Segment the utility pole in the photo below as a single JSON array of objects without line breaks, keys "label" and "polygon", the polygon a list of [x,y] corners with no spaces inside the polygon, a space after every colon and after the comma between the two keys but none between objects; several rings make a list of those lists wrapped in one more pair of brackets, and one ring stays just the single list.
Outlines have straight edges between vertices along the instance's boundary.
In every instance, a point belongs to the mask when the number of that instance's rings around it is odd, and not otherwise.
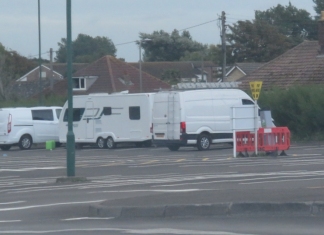
[{"label": "utility pole", "polygon": [[38,22],[39,44],[39,105],[42,105],[43,101],[42,103],[42,67],[41,50],[41,31],[40,14],[40,0],[38,0]]},{"label": "utility pole", "polygon": [[226,28],[225,24],[226,18],[225,13],[226,12],[222,11],[221,22],[222,27],[221,32],[222,46],[223,58],[222,73],[222,77],[221,82],[223,82],[225,81],[226,73]]},{"label": "utility pole", "polygon": [[53,90],[53,81],[54,79],[53,74],[54,76],[53,71],[53,50],[54,49],[50,48],[50,89],[52,94]]}]

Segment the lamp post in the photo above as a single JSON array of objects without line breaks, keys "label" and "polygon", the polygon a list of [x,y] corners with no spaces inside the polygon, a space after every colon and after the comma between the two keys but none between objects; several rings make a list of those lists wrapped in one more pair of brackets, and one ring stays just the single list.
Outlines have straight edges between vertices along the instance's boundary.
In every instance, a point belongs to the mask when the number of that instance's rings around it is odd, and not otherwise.
[{"label": "lamp post", "polygon": [[142,45],[142,41],[141,39],[139,46],[139,64],[140,80],[140,93],[142,93],[142,54],[141,49]]},{"label": "lamp post", "polygon": [[66,0],[67,20],[67,69],[68,91],[68,121],[67,144],[67,176],[70,177],[74,177],[75,175],[75,137],[73,131],[73,105],[72,82],[72,41],[71,36],[72,38],[71,27],[71,0]]},{"label": "lamp post", "polygon": [[140,92],[142,92],[142,52],[141,50],[142,46],[142,42],[145,41],[150,41],[153,39],[143,39],[139,41],[137,41],[139,44],[139,64],[140,80]]},{"label": "lamp post", "polygon": [[42,105],[42,70],[41,68],[42,64],[41,55],[41,34],[40,17],[40,0],[38,0],[38,23],[39,39],[39,105]]}]

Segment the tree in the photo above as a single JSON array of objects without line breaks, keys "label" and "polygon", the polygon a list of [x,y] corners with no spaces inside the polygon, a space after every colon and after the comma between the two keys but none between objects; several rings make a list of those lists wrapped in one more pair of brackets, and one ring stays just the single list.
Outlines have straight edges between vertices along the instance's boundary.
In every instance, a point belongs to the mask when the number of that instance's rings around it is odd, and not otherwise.
[{"label": "tree", "polygon": [[[105,37],[100,37],[98,36],[94,38],[88,35],[83,34],[79,34],[76,40],[72,42],[72,61],[79,63],[89,63],[94,61],[106,55],[111,55],[115,56],[116,50],[115,46],[109,38]],[[67,43],[65,38],[62,38],[58,44],[59,48],[56,54],[55,61],[57,62],[66,63],[66,45]]]},{"label": "tree", "polygon": [[324,0],[313,0],[313,1],[315,4],[314,8],[315,12],[319,15],[321,14],[321,11],[324,11]]},{"label": "tree", "polygon": [[205,50],[207,46],[192,40],[189,32],[184,30],[180,36],[179,31],[175,30],[170,34],[161,30],[159,31],[154,31],[152,34],[140,33],[140,38],[142,47],[145,51],[143,57],[144,61],[178,61],[188,53],[196,52]]},{"label": "tree", "polygon": [[[295,45],[299,44],[305,39],[317,39],[317,24],[310,15],[310,13],[303,9],[298,9],[289,2],[289,6],[283,6],[279,4],[275,7],[273,7],[265,11],[255,11],[255,21],[264,21],[270,25],[277,27],[280,33],[287,36],[291,38],[294,44]],[[320,1],[323,2],[323,0]]]},{"label": "tree", "polygon": [[17,52],[13,51],[8,51],[4,48],[2,44],[0,42],[0,98],[5,101],[7,97],[5,92],[7,87],[13,80],[17,79],[35,67],[37,64],[32,61],[27,59],[26,57],[20,56]]},{"label": "tree", "polygon": [[232,33],[227,35],[227,40],[229,44],[228,49],[235,62],[266,62],[277,57],[293,46],[292,40],[279,32],[278,28],[267,23],[263,21],[254,20],[253,22],[246,20],[248,21],[239,21],[235,24],[229,27]]},{"label": "tree", "polygon": [[166,71],[165,69],[161,75],[161,79],[171,85],[174,85],[180,82],[181,82],[181,72],[179,70],[175,69],[167,69]]}]

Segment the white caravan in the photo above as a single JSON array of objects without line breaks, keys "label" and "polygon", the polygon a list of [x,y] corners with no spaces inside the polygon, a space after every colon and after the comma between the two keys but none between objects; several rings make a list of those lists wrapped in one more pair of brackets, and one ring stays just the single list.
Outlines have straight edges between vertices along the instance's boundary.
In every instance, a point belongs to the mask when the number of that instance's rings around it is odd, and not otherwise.
[{"label": "white caravan", "polygon": [[211,143],[233,143],[233,135],[231,117],[231,109],[233,106],[246,105],[254,105],[254,101],[243,91],[236,89],[205,89],[201,90],[188,90],[164,91],[156,93],[154,98],[152,119],[153,127],[153,142],[157,145],[167,146],[172,151],[177,151],[181,146],[192,145],[196,146],[200,150],[208,150]]},{"label": "white caravan", "polygon": [[[151,125],[153,98],[153,93],[126,94],[122,92],[111,94],[103,93],[75,96],[73,98],[73,131],[75,138],[75,142],[78,147],[88,144],[95,144],[100,148],[107,148],[112,149],[116,147],[116,144],[128,142],[134,143],[138,146],[151,146],[152,140],[152,135],[150,131]],[[68,127],[68,101],[63,107],[63,111],[60,119],[59,138],[61,143],[66,143]]]},{"label": "white caravan", "polygon": [[44,143],[50,140],[57,142],[59,141],[59,133],[58,129],[59,123],[59,118],[62,108],[62,107],[53,106],[51,107],[43,107],[21,108],[0,108],[0,148],[3,150],[9,150],[12,145],[18,145],[20,149],[25,150],[30,149],[33,143]]}]

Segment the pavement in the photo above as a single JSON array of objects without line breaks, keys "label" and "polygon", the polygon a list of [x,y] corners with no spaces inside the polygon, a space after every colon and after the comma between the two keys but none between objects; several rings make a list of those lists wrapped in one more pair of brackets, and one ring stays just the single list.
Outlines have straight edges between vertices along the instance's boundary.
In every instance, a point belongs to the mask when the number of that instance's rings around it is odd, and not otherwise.
[{"label": "pavement", "polygon": [[324,209],[323,192],[315,191],[309,192],[308,190],[294,189],[289,189],[274,193],[274,189],[265,189],[239,190],[234,189],[230,190],[207,190],[185,191],[161,193],[156,192],[149,195],[115,200],[108,200],[95,204],[89,206],[89,215],[93,217],[135,218],[142,217],[158,217],[162,218],[173,217],[191,217],[214,216],[256,215],[290,215],[313,216],[324,216]]}]

